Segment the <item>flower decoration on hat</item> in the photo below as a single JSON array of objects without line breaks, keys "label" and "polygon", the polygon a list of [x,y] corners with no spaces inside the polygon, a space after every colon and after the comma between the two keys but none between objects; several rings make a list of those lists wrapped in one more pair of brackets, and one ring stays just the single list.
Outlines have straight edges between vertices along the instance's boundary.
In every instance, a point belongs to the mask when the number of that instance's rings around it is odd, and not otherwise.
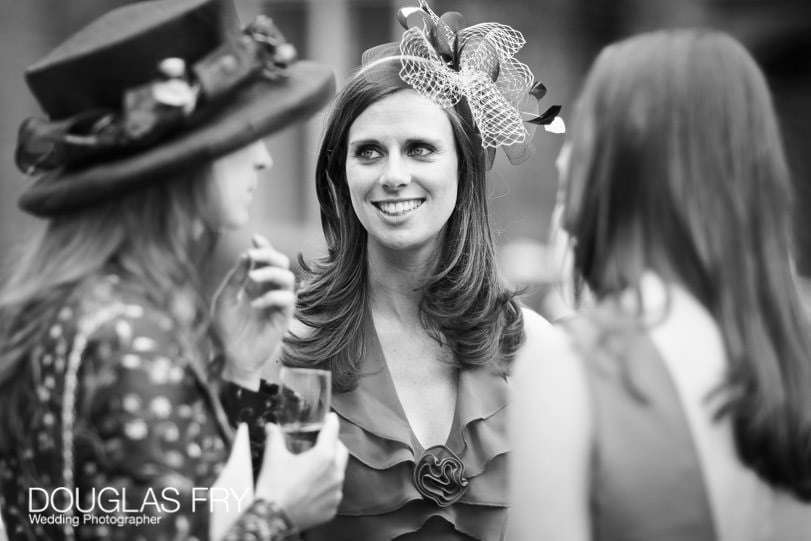
[{"label": "flower decoration on hat", "polygon": [[152,145],[191,122],[197,113],[205,114],[220,104],[242,84],[260,77],[272,80],[283,78],[285,68],[297,58],[295,48],[288,43],[269,17],[262,14],[245,28],[238,39],[229,40],[190,67],[183,58],[167,57],[156,66],[155,79],[127,90],[122,98],[122,110],[92,109],[62,120],[54,121],[38,118],[28,118],[20,127],[16,157],[18,168],[24,173],[32,176],[47,171],[82,163],[107,151],[145,148]]},{"label": "flower decoration on hat", "polygon": [[[526,42],[522,34],[509,26],[497,23],[484,23],[466,27],[461,13],[450,12],[437,17],[425,0],[419,0],[419,7],[403,8],[398,11],[398,20],[405,29],[399,45],[399,56],[401,63],[400,77],[419,93],[444,108],[453,107],[464,97],[470,109],[488,158],[488,164],[492,163],[496,148],[503,148],[511,163],[520,163],[532,155],[533,149],[531,142],[535,126],[542,125],[549,132],[564,133],[565,127],[559,115],[561,107],[555,104],[539,115],[539,102],[546,92],[545,86],[535,80],[530,68],[513,57]],[[364,55],[364,65],[370,65],[392,51],[390,46],[384,45],[369,51]],[[408,25],[417,14],[421,20],[422,27]]]}]

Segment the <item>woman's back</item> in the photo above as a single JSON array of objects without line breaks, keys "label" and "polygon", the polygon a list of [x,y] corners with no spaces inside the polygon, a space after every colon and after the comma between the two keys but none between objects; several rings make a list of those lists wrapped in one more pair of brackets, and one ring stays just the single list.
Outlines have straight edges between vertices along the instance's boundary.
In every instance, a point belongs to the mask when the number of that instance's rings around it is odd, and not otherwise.
[{"label": "woman's back", "polygon": [[[738,541],[779,537],[777,516],[790,505],[777,490],[811,503],[811,335],[797,296],[788,232],[793,194],[768,84],[751,55],[730,36],[711,30],[673,29],[633,36],[605,47],[589,70],[572,122],[571,152],[561,162],[562,226],[572,239],[572,271],[577,282],[587,287],[601,305],[569,324],[577,355],[566,337],[547,348],[537,367],[516,365],[516,402],[538,417],[515,414],[514,426],[535,422],[536,432],[515,445],[520,468],[531,468],[533,482],[544,481],[561,490],[557,500],[551,490],[532,495],[530,483],[514,475],[514,492],[532,504],[516,503],[517,524],[540,522],[561,539],[590,539],[590,522],[601,539],[716,539]],[[538,410],[548,403],[566,412],[566,423]],[[572,515],[563,519],[550,511],[537,511],[539,501]],[[664,290],[649,271],[680,287]],[[555,533],[554,522],[562,523],[573,535]],[[809,538],[802,528],[781,538]],[[545,400],[522,397],[534,391],[549,395]]]},{"label": "woman's back", "polygon": [[631,294],[609,300],[565,325],[584,365],[592,394],[593,432],[591,495],[593,529],[596,539],[701,539],[727,541],[799,540],[811,530],[811,506],[803,506],[774,491],[738,459],[730,415],[716,416],[724,397],[720,387],[726,376],[728,363],[719,328],[704,308],[680,287],[666,287],[652,274],[645,275],[640,288],[645,307],[641,318]]}]

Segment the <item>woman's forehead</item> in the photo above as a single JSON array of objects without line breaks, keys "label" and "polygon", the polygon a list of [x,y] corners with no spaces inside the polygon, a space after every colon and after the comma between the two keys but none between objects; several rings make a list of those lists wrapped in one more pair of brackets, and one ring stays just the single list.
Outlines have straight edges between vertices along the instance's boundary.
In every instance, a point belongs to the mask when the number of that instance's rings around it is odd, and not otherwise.
[{"label": "woman's forehead", "polygon": [[453,137],[452,127],[446,112],[432,101],[412,90],[408,89],[393,93],[372,104],[357,117],[350,127],[349,134],[350,144],[353,140],[364,139],[375,139],[383,137],[410,138],[438,138]]}]

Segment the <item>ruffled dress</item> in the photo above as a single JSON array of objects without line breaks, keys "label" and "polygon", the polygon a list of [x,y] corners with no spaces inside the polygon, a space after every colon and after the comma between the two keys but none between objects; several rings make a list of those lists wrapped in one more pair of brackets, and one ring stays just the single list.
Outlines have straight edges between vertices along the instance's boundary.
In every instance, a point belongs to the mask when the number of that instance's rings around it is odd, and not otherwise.
[{"label": "ruffled dress", "polygon": [[341,418],[341,439],[350,452],[341,505],[334,520],[305,534],[304,540],[358,541],[409,540],[470,540],[497,541],[505,538],[507,515],[507,454],[510,449],[507,436],[507,414],[508,384],[505,376],[490,367],[465,368],[459,371],[455,412],[447,443],[424,450],[412,431],[398,397],[377,336],[372,332],[365,349],[366,355],[361,364],[361,377],[357,389],[333,396],[333,408]]}]

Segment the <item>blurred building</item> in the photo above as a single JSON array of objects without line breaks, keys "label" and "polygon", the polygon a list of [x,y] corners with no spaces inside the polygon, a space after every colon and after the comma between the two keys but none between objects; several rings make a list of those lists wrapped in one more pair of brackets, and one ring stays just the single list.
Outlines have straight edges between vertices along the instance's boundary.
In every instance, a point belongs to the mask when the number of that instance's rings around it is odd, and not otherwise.
[{"label": "blurred building", "polygon": [[[811,147],[811,103],[807,98],[811,84],[811,4],[806,0],[593,0],[432,0],[436,12],[461,11],[469,23],[494,20],[513,26],[524,34],[528,42],[518,55],[550,89],[542,104],[562,103],[564,119],[569,117],[583,76],[597,51],[607,42],[641,31],[672,26],[707,26],[725,29],[743,41],[763,64],[772,84],[799,185],[804,188],[800,207],[811,206],[811,186],[806,148]],[[124,0],[27,0],[23,3],[4,0],[0,29],[0,116],[0,174],[0,280],[4,274],[2,264],[15,261],[15,250],[29,239],[39,222],[18,211],[16,201],[27,181],[12,164],[17,128],[25,117],[40,114],[25,86],[22,71],[82,25]],[[232,255],[248,245],[251,232],[265,233],[276,246],[292,256],[301,253],[308,259],[324,252],[314,188],[313,166],[324,121],[323,113],[306,124],[275,135],[267,141],[276,163],[257,193],[251,226],[241,233],[225,236],[212,276],[215,281]],[[538,307],[537,296],[548,287],[549,274],[541,246],[546,240],[557,184],[554,160],[564,138],[539,131],[535,137],[536,156],[516,168],[499,155],[489,178],[492,216],[500,246],[517,243],[505,252],[505,272],[530,288],[528,298]],[[398,39],[400,31],[394,15],[397,8],[416,4],[416,0],[235,0],[244,22],[260,11],[270,13],[303,57],[322,61],[335,67],[339,87],[358,64],[362,51],[375,44]],[[807,274],[811,274],[811,232],[811,226],[800,224],[802,248],[797,257]],[[526,276],[538,276],[537,284],[527,283]]]},{"label": "blurred building", "polygon": [[[508,24],[521,31],[529,42],[518,55],[550,89],[545,103],[562,103],[564,119],[570,115],[583,76],[596,52],[606,43],[640,31],[679,26],[715,27],[730,32],[750,49],[765,70],[774,94],[798,189],[797,258],[801,273],[811,277],[811,157],[811,3],[807,0],[567,0],[433,0],[432,5],[438,13],[454,10],[462,12],[469,23],[493,20]],[[17,129],[23,119],[40,113],[23,80],[22,71],[87,22],[127,0],[3,0],[0,21],[0,165],[0,281],[5,275],[5,266],[16,262],[15,253],[41,224],[19,211],[15,203],[27,181],[14,167],[13,158]],[[492,212],[506,275],[516,283],[527,287],[526,299],[539,310],[549,305],[545,298],[557,273],[549,265],[546,242],[557,183],[554,160],[563,138],[538,132],[536,156],[519,167],[512,167],[499,157],[489,178]],[[324,119],[323,113],[306,124],[275,135],[267,142],[276,161],[257,195],[252,225],[242,233],[225,236],[210,278],[215,282],[234,255],[248,245],[251,232],[262,232],[279,248],[291,256],[301,253],[308,259],[324,252],[313,182],[313,166]],[[400,30],[393,16],[397,8],[417,3],[409,0],[235,0],[245,22],[262,10],[272,15],[302,56],[333,65],[340,85],[349,76],[367,47],[398,38]]]}]

